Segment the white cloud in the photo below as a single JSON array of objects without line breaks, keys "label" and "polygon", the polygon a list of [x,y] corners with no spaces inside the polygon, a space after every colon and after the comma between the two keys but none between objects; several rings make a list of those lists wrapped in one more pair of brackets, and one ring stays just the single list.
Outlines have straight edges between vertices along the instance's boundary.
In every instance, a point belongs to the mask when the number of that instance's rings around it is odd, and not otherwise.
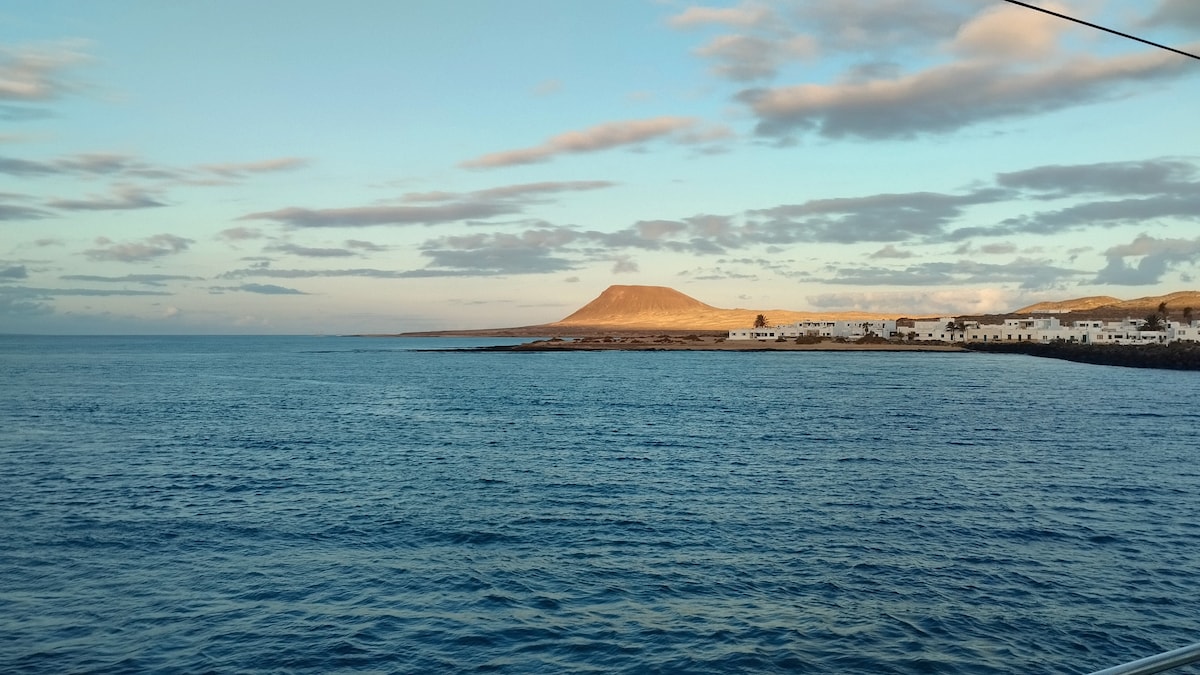
[{"label": "white cloud", "polygon": [[720,8],[693,6],[670,18],[667,23],[676,28],[689,28],[710,24],[745,27],[763,24],[773,20],[775,16],[771,9],[761,3],[750,3],[746,2],[735,7],[725,8]]},{"label": "white cloud", "polygon": [[[967,56],[1003,59],[1042,60],[1057,54],[1059,36],[1071,28],[1072,24],[1061,19],[1013,5],[1001,5],[988,9],[973,18],[962,26],[950,45],[951,51]],[[1069,9],[1057,3],[1046,3],[1043,8],[1066,13]]]},{"label": "white cloud", "polygon": [[53,44],[18,47],[0,47],[0,101],[32,102],[52,100],[76,88],[75,84],[63,78],[63,73],[70,68],[88,61],[89,57],[81,51],[84,44],[77,42],[64,42]]},{"label": "white cloud", "polygon": [[819,310],[857,311],[866,312],[894,312],[900,310],[914,313],[911,317],[973,315],[1005,313],[1023,304],[1024,293],[997,289],[946,289],[948,290],[891,292],[847,292],[819,294],[806,297],[809,304]]},{"label": "white cloud", "polygon": [[1094,283],[1121,285],[1152,285],[1160,282],[1168,271],[1188,265],[1196,265],[1200,260],[1200,239],[1160,239],[1142,233],[1128,244],[1114,246],[1105,251],[1108,265],[1098,273]]},{"label": "white cloud", "polygon": [[129,262],[142,262],[186,251],[193,240],[165,233],[146,238],[140,241],[117,243],[103,237],[96,239],[97,247],[84,252],[85,256],[91,260],[98,261]]},{"label": "white cloud", "polygon": [[464,168],[483,169],[544,162],[558,155],[594,152],[624,146],[635,145],[674,134],[694,127],[697,123],[696,118],[665,116],[645,119],[609,122],[578,130],[570,131],[555,135],[538,146],[490,153],[459,163]]},{"label": "white cloud", "polygon": [[1178,56],[1160,51],[1102,58],[1080,57],[1021,70],[1010,63],[987,60],[971,60],[934,66],[915,73],[889,78],[822,84],[804,84],[742,91],[738,96],[759,119],[756,131],[763,136],[785,136],[798,132],[812,132],[830,138],[892,139],[953,132],[981,122],[1031,115],[1110,98],[1154,79],[1181,76],[1190,65]]}]

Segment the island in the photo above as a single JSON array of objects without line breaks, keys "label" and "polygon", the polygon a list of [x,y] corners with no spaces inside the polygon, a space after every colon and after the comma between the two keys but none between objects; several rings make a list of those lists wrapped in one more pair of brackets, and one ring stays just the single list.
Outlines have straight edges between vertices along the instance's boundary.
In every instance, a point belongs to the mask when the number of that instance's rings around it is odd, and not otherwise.
[{"label": "island", "polygon": [[[1041,303],[999,315],[909,318],[899,313],[836,312],[820,313],[786,310],[720,309],[667,287],[615,285],[559,322],[511,328],[404,333],[397,337],[529,337],[529,343],[478,348],[489,351],[526,352],[577,351],[886,351],[1015,353],[1107,365],[1200,370],[1200,321],[1192,318],[1192,305],[1200,306],[1200,292],[1188,291],[1128,301],[1105,297]],[[1131,318],[1145,312],[1145,318]]]}]

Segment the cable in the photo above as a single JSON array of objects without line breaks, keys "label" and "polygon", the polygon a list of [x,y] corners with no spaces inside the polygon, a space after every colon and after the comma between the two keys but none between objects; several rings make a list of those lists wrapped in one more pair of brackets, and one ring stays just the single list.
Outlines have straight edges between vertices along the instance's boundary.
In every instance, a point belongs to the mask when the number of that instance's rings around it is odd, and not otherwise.
[{"label": "cable", "polygon": [[1010,3],[1038,11],[1093,28],[1120,36],[1162,49],[1195,59],[1200,60],[1200,56],[1128,34],[1066,15],[1016,0],[1004,0]]}]

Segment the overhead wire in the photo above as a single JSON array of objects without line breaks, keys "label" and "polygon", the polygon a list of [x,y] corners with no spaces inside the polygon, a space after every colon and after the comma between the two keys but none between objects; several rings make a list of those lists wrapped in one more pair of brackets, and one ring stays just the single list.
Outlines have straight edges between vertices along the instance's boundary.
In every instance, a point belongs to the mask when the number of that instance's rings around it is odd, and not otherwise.
[{"label": "overhead wire", "polygon": [[1200,60],[1200,55],[1194,54],[1106,27],[1079,19],[1074,17],[1030,4],[1017,0],[1004,0],[1009,3],[1037,11],[1123,37],[1194,59]]}]

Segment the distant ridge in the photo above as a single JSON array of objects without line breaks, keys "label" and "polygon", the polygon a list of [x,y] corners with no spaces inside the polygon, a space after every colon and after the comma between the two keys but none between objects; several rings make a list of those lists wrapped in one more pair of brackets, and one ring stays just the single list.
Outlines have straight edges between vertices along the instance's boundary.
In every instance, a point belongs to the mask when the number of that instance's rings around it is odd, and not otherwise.
[{"label": "distant ridge", "polygon": [[1166,303],[1169,316],[1180,312],[1187,307],[1191,307],[1200,317],[1200,291],[1180,291],[1160,296],[1149,296],[1125,301],[1109,296],[1095,296],[1063,301],[1038,303],[1011,312],[1015,314],[1044,313],[1049,312],[1092,314],[1111,316],[1130,316],[1138,318],[1145,314],[1156,312],[1159,304]]},{"label": "distant ridge", "polygon": [[1092,310],[1096,308],[1120,303],[1121,299],[1110,296],[1091,296],[1082,298],[1062,301],[1050,301],[1038,303],[1021,309],[1014,310],[1014,314],[1046,312],[1064,312]]}]

